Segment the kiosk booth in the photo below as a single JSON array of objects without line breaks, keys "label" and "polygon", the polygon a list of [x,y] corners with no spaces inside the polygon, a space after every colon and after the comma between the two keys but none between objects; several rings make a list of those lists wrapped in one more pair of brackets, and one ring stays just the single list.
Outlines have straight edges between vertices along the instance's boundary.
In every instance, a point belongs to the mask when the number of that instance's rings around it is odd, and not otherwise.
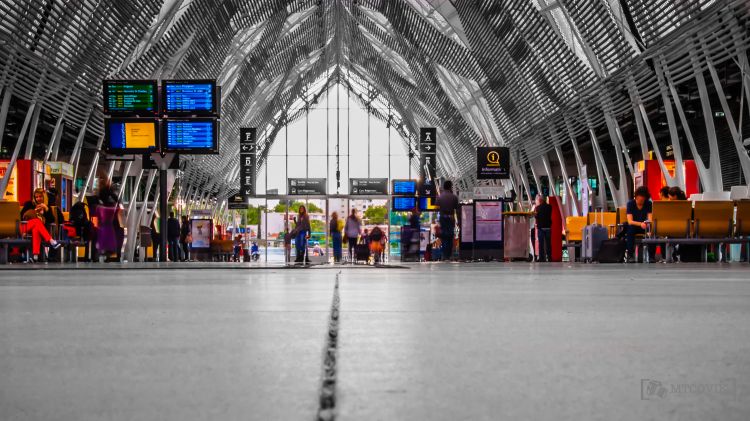
[{"label": "kiosk booth", "polygon": [[55,198],[55,203],[51,203],[65,212],[69,212],[72,205],[74,181],[74,172],[73,165],[65,162],[48,162],[47,167],[49,174],[49,187],[53,187],[57,190],[57,194]]},{"label": "kiosk booth", "polygon": [[[16,201],[22,204],[32,199],[33,191],[38,188],[46,188],[45,183],[45,178],[48,173],[48,169],[42,161],[32,160],[18,159],[9,179],[8,186],[4,200]],[[9,160],[0,160],[0,177],[3,177],[9,165]]]}]

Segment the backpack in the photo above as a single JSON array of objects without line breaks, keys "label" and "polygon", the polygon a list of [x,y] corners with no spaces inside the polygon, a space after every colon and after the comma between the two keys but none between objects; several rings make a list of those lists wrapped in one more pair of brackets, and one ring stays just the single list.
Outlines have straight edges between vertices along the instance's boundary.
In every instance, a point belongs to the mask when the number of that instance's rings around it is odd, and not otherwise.
[{"label": "backpack", "polygon": [[88,241],[90,237],[90,222],[86,210],[87,205],[83,202],[76,202],[71,208],[69,215],[69,221],[72,226],[76,228],[76,232],[86,241]]}]

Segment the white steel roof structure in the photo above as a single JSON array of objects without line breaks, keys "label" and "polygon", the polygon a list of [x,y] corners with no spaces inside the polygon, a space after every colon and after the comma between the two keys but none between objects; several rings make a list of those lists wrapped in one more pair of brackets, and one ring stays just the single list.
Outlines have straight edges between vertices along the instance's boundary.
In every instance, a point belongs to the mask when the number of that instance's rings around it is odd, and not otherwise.
[{"label": "white steel roof structure", "polygon": [[[405,138],[414,141],[421,126],[437,126],[444,141],[439,153],[439,175],[459,180],[465,187],[474,183],[475,146],[504,144],[511,148],[518,168],[515,179],[526,176],[526,165],[557,151],[560,158],[581,146],[612,171],[640,158],[636,145],[649,147],[650,121],[664,116],[664,103],[686,98],[681,85],[701,86],[700,78],[727,63],[735,68],[724,71],[749,77],[738,68],[747,64],[749,1],[743,0],[292,0],[5,0],[0,3],[0,82],[4,97],[13,98],[29,110],[74,131],[83,127],[79,148],[91,148],[102,135],[101,80],[107,78],[215,78],[222,86],[222,154],[197,158],[185,165],[183,177],[189,187],[212,194],[237,188],[237,146],[240,127],[258,127],[261,165],[280,127],[304,114],[293,105],[312,102],[333,84],[342,83],[363,102],[377,101],[390,105],[390,116],[374,108],[375,117],[389,121]],[[32,138],[31,153],[48,154],[59,146],[60,129],[50,139]],[[677,134],[656,128],[656,143],[668,143]],[[0,130],[0,150],[13,148],[13,131],[4,140]],[[728,87],[739,80],[729,77],[721,81]],[[667,127],[680,125],[675,113]],[[745,162],[734,155],[725,162]],[[700,144],[695,152],[706,154]]]}]

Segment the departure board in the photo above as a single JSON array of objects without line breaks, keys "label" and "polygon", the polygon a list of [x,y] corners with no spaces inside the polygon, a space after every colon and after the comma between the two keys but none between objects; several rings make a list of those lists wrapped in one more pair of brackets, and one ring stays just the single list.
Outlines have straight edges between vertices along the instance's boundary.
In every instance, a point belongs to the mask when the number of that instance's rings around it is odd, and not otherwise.
[{"label": "departure board", "polygon": [[164,113],[169,115],[212,114],[216,113],[215,106],[215,81],[163,81],[163,95]]},{"label": "departure board", "polygon": [[415,180],[392,180],[392,195],[412,195],[416,194],[417,184]]},{"label": "departure board", "polygon": [[104,81],[104,113],[115,115],[154,115],[157,111],[157,85],[155,81],[111,81]]},{"label": "departure board", "polygon": [[164,121],[165,151],[170,152],[211,153],[218,153],[218,122],[213,119],[197,119],[181,120],[169,119]]},{"label": "departure board", "polygon": [[157,125],[155,120],[147,120],[143,121],[135,120],[111,119],[106,121],[107,148],[110,152],[117,153],[140,153],[155,150],[157,147],[156,127]]},{"label": "departure board", "polygon": [[392,197],[392,211],[397,212],[401,212],[410,211],[416,207],[417,207],[416,197],[401,197],[395,196],[397,197]]}]

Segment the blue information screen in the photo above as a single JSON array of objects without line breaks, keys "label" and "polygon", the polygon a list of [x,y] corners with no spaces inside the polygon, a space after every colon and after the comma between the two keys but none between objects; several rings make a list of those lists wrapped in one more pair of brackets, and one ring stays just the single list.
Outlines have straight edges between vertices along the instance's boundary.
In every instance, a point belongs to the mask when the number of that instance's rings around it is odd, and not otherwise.
[{"label": "blue information screen", "polygon": [[125,128],[126,123],[121,121],[113,121],[109,123],[109,133],[110,135],[109,140],[111,149],[121,149],[123,150],[127,148],[126,136],[126,132]]},{"label": "blue information screen", "polygon": [[215,141],[216,121],[166,121],[166,150],[212,150],[216,149]]},{"label": "blue information screen", "polygon": [[212,83],[165,83],[164,87],[166,94],[166,112],[176,112],[180,113],[199,112],[214,112],[214,99],[213,97],[214,87]]},{"label": "blue information screen", "polygon": [[392,197],[392,210],[397,212],[404,211],[410,211],[416,207],[416,198],[412,197]]},{"label": "blue information screen", "polygon": [[409,195],[416,194],[416,181],[412,180],[393,180],[393,189],[392,194],[397,195]]}]

